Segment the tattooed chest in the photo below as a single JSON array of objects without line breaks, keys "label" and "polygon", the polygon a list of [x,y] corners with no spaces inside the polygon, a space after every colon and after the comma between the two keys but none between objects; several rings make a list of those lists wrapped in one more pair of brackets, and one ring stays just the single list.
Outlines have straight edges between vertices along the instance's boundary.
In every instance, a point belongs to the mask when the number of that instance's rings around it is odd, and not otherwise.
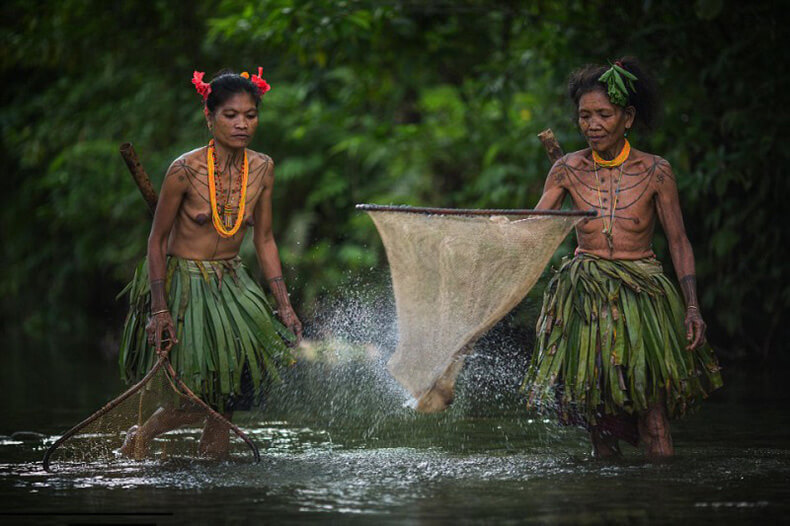
[{"label": "tattooed chest", "polygon": [[[216,205],[212,207],[210,194],[207,188],[193,187],[186,194],[182,203],[180,213],[184,218],[199,226],[212,225],[212,216],[215,210],[222,223],[231,221],[235,223],[240,206],[241,192],[233,191],[221,193],[217,192],[215,199]],[[252,187],[247,189],[245,200],[244,215],[246,224],[252,227],[253,221],[254,204],[260,192],[260,188]]]},{"label": "tattooed chest", "polygon": [[655,212],[654,187],[655,174],[653,170],[637,169],[634,166],[610,169],[592,167],[588,169],[582,168],[567,172],[570,176],[566,185],[575,207],[584,210],[594,210],[598,213],[597,217],[585,221],[584,226],[592,231],[596,229],[611,232],[616,226],[621,229],[639,231],[650,227]]},{"label": "tattooed chest", "polygon": [[594,189],[584,188],[573,190],[570,193],[576,207],[582,209],[593,209],[601,213],[608,213],[613,211],[617,213],[638,213],[653,208],[653,194],[647,185],[641,185],[641,187],[621,188],[608,188]]}]

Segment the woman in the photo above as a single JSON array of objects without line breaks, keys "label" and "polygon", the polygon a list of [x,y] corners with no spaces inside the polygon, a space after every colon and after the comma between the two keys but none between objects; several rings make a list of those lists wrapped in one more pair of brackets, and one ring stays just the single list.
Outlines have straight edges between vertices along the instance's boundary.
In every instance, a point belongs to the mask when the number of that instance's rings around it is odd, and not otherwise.
[{"label": "woman", "polygon": [[[262,95],[271,88],[259,75],[222,73],[206,85],[197,71],[192,81],[203,98],[207,125],[213,137],[208,145],[186,153],[173,162],[164,179],[148,243],[147,276],[143,265],[131,285],[131,308],[122,339],[120,360],[123,377],[130,382],[142,377],[157,360],[157,355],[167,353],[180,378],[207,403],[230,419],[234,409],[247,409],[261,388],[265,375],[276,375],[275,366],[290,358],[282,338],[300,340],[302,327],[289,301],[272,228],[272,193],[274,181],[274,164],[268,156],[247,149],[258,127],[258,106]],[[121,452],[129,456],[143,457],[152,438],[176,427],[201,421],[206,415],[183,401],[160,408],[141,426],[131,428]],[[238,255],[246,229],[253,227],[253,241],[261,268],[276,301],[281,325],[274,317],[262,291],[249,276]],[[203,456],[226,457],[229,446],[228,427],[208,418],[198,449]]]},{"label": "woman", "polygon": [[[564,155],[550,170],[537,209],[558,209],[569,195],[575,209],[596,209],[599,216],[582,221],[577,228],[578,247],[574,258],[566,259],[548,284],[537,328],[537,342],[525,383],[531,406],[559,405],[562,421],[583,424],[589,429],[595,456],[619,455],[618,439],[643,444],[648,455],[658,457],[674,455],[668,418],[681,416],[710,391],[722,385],[716,358],[705,342],[705,326],[697,299],[694,256],[683,226],[675,175],[666,159],[631,148],[626,136],[635,123],[651,129],[658,111],[655,87],[634,59],[621,59],[611,67],[587,66],[572,74],[568,92],[577,110],[578,125],[590,148]],[[656,219],[660,222],[668,239],[671,256],[683,294],[684,304],[653,254],[652,241]]]}]

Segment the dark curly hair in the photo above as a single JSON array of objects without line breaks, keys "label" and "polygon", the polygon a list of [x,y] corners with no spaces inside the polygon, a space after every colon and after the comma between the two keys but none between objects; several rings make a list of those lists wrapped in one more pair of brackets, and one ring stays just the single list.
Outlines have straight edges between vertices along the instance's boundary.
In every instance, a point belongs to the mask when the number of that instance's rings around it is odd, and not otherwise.
[{"label": "dark curly hair", "polygon": [[[634,81],[634,90],[628,89],[627,105],[633,106],[636,110],[635,123],[646,130],[654,130],[660,119],[661,109],[661,103],[656,82],[649,72],[641,66],[635,57],[624,57],[617,60],[623,68],[636,76],[638,80]],[[570,74],[568,86],[568,93],[577,111],[581,96],[592,91],[599,90],[606,94],[606,84],[598,79],[610,66],[588,64]]]},{"label": "dark curly hair", "polygon": [[211,87],[211,91],[205,102],[206,108],[213,113],[220,106],[236,94],[245,92],[250,94],[255,102],[256,107],[258,107],[261,97],[257,87],[249,79],[229,70],[222,70],[214,76],[210,83]]}]

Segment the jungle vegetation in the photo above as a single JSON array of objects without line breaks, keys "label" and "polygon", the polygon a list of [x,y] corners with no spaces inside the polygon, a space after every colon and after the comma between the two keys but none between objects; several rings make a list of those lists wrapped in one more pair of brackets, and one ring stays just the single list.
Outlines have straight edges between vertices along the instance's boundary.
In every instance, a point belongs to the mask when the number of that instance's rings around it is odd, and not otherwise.
[{"label": "jungle vegetation", "polygon": [[[609,2],[601,0],[529,1],[196,0],[189,2],[118,0],[8,0],[2,6],[0,146],[5,166],[0,206],[4,266],[0,278],[0,308],[4,334],[52,342],[118,338],[126,305],[115,298],[145,251],[150,217],[118,154],[119,143],[132,140],[157,187],[172,158],[209,140],[198,98],[190,83],[192,71],[255,70],[260,64],[273,89],[264,98],[254,147],[276,160],[275,229],[295,305],[306,322],[359,283],[381,283],[387,261],[371,220],[353,209],[356,202],[450,207],[529,208],[537,202],[549,163],[535,134],[551,126],[567,152],[583,147],[565,91],[568,73],[587,62],[602,63],[630,53],[653,70],[662,88],[666,112],[662,124],[651,133],[632,136],[633,146],[665,156],[677,172],[686,227],[695,250],[703,310],[710,339],[726,359],[774,364],[788,338],[788,233],[783,216],[790,180],[785,174],[787,150],[781,146],[779,110],[786,108],[784,44],[779,37],[779,3],[722,0]],[[671,264],[660,234],[654,246],[667,267]],[[518,322],[531,328],[536,320],[526,316]],[[540,285],[526,301],[539,300]]]}]

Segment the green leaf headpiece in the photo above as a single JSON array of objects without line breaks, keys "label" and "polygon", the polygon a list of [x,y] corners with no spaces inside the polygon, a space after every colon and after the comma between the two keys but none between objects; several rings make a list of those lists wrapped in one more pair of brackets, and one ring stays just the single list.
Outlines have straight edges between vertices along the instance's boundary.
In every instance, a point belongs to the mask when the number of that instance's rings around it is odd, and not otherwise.
[{"label": "green leaf headpiece", "polygon": [[638,78],[623,68],[621,63],[617,61],[605,72],[598,78],[598,81],[605,83],[607,87],[607,93],[609,98],[612,103],[623,107],[627,105],[629,94],[626,83],[632,92],[637,92],[633,83]]}]

